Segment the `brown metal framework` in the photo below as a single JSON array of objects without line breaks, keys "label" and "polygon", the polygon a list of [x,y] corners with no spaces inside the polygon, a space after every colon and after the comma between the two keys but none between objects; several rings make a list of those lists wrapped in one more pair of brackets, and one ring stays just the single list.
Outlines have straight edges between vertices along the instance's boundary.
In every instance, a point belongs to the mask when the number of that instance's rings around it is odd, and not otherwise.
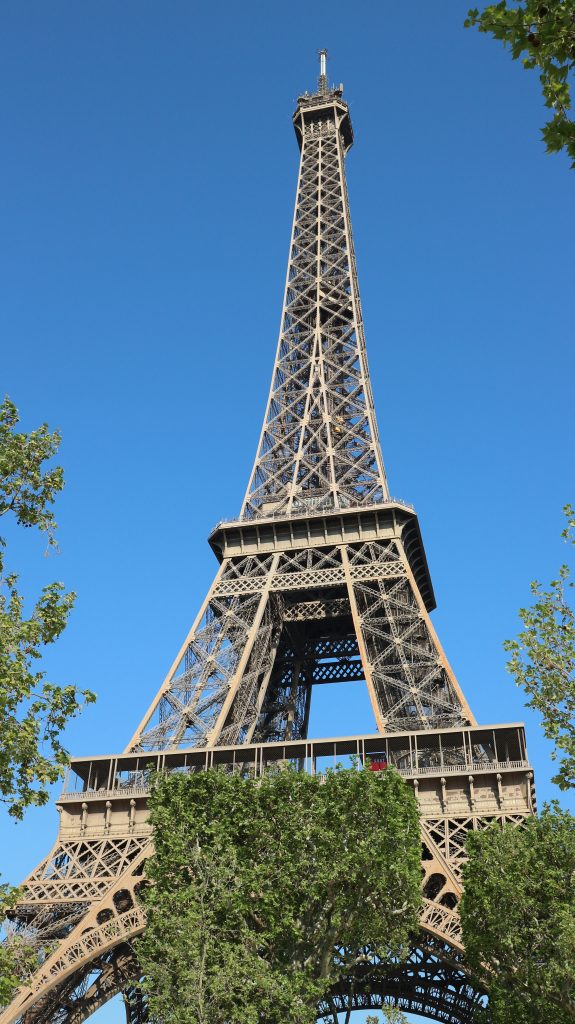
[{"label": "brown metal framework", "polygon": [[[79,1024],[115,994],[123,992],[128,1024],[143,1024],[147,1008],[138,987],[137,938],[146,924],[137,896],[154,843],[147,820],[149,762],[167,770],[199,771],[216,763],[229,771],[262,772],[270,761],[287,761],[318,774],[332,758],[380,756],[402,773],[418,795],[422,824],[423,909],[409,962],[384,966],[375,959],[329,994],[332,1008],[374,1008],[390,1002],[449,1024],[471,1024],[483,997],[466,972],[457,907],[466,834],[495,820],[520,824],[534,809],[533,779],[521,725],[478,727],[429,620],[435,601],[416,514],[410,506],[390,498],[382,460],[368,372],[343,160],[353,141],[350,115],[340,89],[329,89],[323,64],[317,93],[300,97],[293,121],[301,156],[280,337],[260,442],[240,518],[216,526],[209,539],[220,564],[214,582],[163,684],[123,755],[73,760],[73,781],[59,799],[60,832],[52,851],[24,883],[24,895],[13,915],[13,929],[39,945],[40,966],[0,1017],[0,1024]],[[368,687],[378,733],[316,741],[307,738],[312,688],[328,683]]]}]

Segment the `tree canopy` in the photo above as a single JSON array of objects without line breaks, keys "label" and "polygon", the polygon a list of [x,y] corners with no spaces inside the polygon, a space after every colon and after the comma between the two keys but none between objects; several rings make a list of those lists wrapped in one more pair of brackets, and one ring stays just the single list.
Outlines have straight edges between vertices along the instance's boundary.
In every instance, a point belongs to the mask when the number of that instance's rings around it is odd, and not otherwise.
[{"label": "tree canopy", "polygon": [[528,819],[522,827],[493,825],[483,831],[471,832],[467,840],[468,862],[464,868],[464,891],[460,907],[467,961],[484,979],[489,991],[489,1018],[496,1024],[566,1024],[575,1020],[575,818],[555,805],[545,809],[539,818]]},{"label": "tree canopy", "polygon": [[508,47],[514,60],[521,58],[523,67],[528,70],[538,68],[545,105],[554,112],[541,131],[548,152],[566,151],[573,161],[571,166],[575,169],[575,122],[569,113],[571,109],[570,83],[575,67],[575,0],[528,0],[515,4],[504,1],[489,5],[481,12],[476,8],[471,9],[465,22],[466,27],[477,26],[481,32],[488,33]]},{"label": "tree canopy", "polygon": [[[470,965],[483,976],[490,994],[489,1017],[496,1024],[532,1024],[544,1020],[550,1024],[566,1024],[575,1020],[575,819],[555,803],[519,827],[508,825],[470,833],[466,845],[469,860],[464,870],[464,893],[460,906],[464,940]],[[560,770],[553,780],[564,790],[575,786],[575,612],[569,600],[574,585],[569,565],[565,562],[547,588],[535,580],[531,585],[533,604],[518,611],[523,627],[517,638],[504,644],[511,656],[507,668],[528,696],[527,705],[541,713],[545,735],[555,743],[554,757],[559,760]],[[565,505],[563,539],[571,546],[575,528],[575,513],[571,505]]]},{"label": "tree canopy", "polygon": [[[45,647],[58,639],[64,629],[75,598],[59,581],[43,588],[29,615],[25,611],[25,600],[18,588],[18,575],[5,567],[6,538],[0,535],[0,799],[14,818],[21,819],[27,806],[45,804],[48,798],[48,786],[62,776],[68,757],[60,737],[68,721],[78,713],[83,705],[96,699],[89,690],[79,691],[74,685],[60,686],[48,681],[39,664]],[[56,522],[53,509],[55,499],[64,486],[63,469],[50,463],[58,450],[61,438],[44,424],[29,433],[18,430],[19,416],[16,406],[6,397],[0,405],[0,516],[10,516],[17,527],[36,527],[47,536],[48,548],[55,548]],[[0,946],[0,1005],[7,1003],[20,983],[36,966],[36,951],[21,937],[11,935]],[[0,922],[22,894],[4,883],[0,888]]]},{"label": "tree canopy", "polygon": [[255,780],[215,770],[189,775],[175,773],[157,778],[151,800],[151,821],[154,827],[155,853],[145,872],[152,885],[144,891],[149,923],[137,947],[153,1020],[162,1024],[285,1024],[313,1024],[319,998],[329,998],[330,987],[358,964],[407,953],[410,933],[417,928],[421,880],[419,819],[414,795],[394,769],[376,773],[355,769],[335,771],[319,778],[288,768]]},{"label": "tree canopy", "polygon": [[[32,973],[37,965],[37,950],[29,943],[25,937],[14,934],[10,934],[6,940],[0,943],[0,1008],[9,1003],[14,993],[24,979]],[[0,887],[0,922],[4,919],[7,913],[17,902],[21,895],[21,891],[3,883]]]},{"label": "tree canopy", "polygon": [[373,1015],[367,1015],[365,1019],[365,1024],[408,1024],[408,1019],[402,1011],[395,1007],[386,1007],[381,1010],[383,1021],[377,1014]]},{"label": "tree canopy", "polygon": [[[6,804],[11,815],[20,819],[28,805],[45,803],[48,798],[47,786],[62,776],[68,757],[59,737],[67,722],[79,712],[83,704],[96,699],[89,690],[80,691],[73,685],[60,686],[49,681],[38,665],[45,647],[55,642],[63,631],[75,599],[75,593],[66,592],[62,582],[55,582],[43,588],[28,616],[25,611],[25,601],[18,589],[18,575],[5,567],[6,539],[0,536],[0,754],[0,800]],[[46,423],[28,434],[18,430],[19,416],[16,406],[7,397],[0,406],[0,516],[12,516],[17,525],[27,528],[36,527],[47,535],[48,547],[55,547],[56,523],[53,510],[54,499],[64,486],[63,468],[49,464],[59,448],[60,436],[57,431],[50,433]]]},{"label": "tree canopy", "polygon": [[[537,581],[531,582],[531,591],[535,599],[530,607],[520,609],[519,614],[524,627],[515,640],[506,641],[505,648],[511,655],[507,667],[518,685],[524,689],[529,698],[527,706],[536,710],[542,715],[544,734],[556,744],[552,757],[559,760],[560,768],[553,780],[562,790],[575,787],[575,610],[571,601],[574,585],[569,564],[563,563],[555,577],[546,589]],[[561,535],[571,546],[575,541],[575,511],[571,505],[566,505],[563,510],[567,522]]]}]

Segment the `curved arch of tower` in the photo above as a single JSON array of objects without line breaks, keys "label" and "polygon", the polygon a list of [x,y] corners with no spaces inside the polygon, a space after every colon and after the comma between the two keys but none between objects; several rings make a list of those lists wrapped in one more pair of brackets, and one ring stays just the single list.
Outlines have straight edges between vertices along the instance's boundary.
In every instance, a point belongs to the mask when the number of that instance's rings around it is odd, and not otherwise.
[{"label": "curved arch of tower", "polygon": [[[417,517],[412,507],[389,496],[369,378],[344,166],[354,135],[341,88],[329,88],[324,64],[316,93],[300,96],[293,120],[301,156],[280,333],[261,438],[239,518],[216,526],[209,539],[219,564],[214,582],[159,692],[122,755],[73,759],[69,780],[58,802],[61,829],[53,849],[26,880],[11,926],[39,946],[41,964],[0,1017],[0,1024],[79,1024],[115,995],[123,992],[128,1024],[144,1023],[147,1009],[138,987],[137,942],[146,922],[138,897],[154,842],[147,819],[148,767],[200,771],[214,764],[263,772],[268,764],[288,758],[314,774],[330,760],[351,754],[396,767],[416,792],[421,813],[423,888],[421,927],[407,964],[372,964],[368,973],[343,980],[329,995],[331,1009],[370,1009],[390,1003],[449,1024],[471,1024],[483,999],[466,970],[457,908],[466,833],[496,820],[518,824],[534,810],[534,788],[522,724],[478,726],[429,620],[435,601]],[[313,688],[329,683],[367,686],[378,731],[364,735],[315,740],[307,735]]]}]

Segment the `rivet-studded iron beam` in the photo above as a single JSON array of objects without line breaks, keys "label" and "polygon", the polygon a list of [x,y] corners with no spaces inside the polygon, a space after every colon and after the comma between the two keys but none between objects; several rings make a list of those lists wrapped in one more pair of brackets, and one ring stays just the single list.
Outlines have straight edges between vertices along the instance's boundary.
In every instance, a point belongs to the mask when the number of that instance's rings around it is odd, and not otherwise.
[{"label": "rivet-studded iron beam", "polygon": [[396,536],[350,544],[298,548],[258,555],[248,554],[224,559],[198,619],[175,664],[128,748],[154,750],[180,746],[226,745],[257,740],[296,739],[307,735],[312,687],[323,682],[366,682],[377,727],[382,731],[447,727],[471,723],[475,721],[438,641],[414,580],[398,527]]},{"label": "rivet-studded iron beam", "polygon": [[313,96],[300,97],[294,120],[301,156],[280,334],[265,418],[253,471],[242,509],[242,517],[289,514],[296,510],[334,509],[378,503],[389,497],[377,430],[367,362],[343,157],[353,142],[349,111],[339,92],[324,90]]}]

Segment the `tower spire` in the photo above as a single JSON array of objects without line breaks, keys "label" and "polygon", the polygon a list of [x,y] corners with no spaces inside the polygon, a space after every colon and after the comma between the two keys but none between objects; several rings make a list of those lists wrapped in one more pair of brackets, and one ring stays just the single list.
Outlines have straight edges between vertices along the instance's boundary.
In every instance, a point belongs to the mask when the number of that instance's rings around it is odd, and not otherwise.
[{"label": "tower spire", "polygon": [[319,94],[300,96],[293,120],[301,155],[280,335],[266,412],[255,463],[242,508],[242,519],[375,505],[389,499],[375,416],[368,369],[345,172],[345,157],[354,140],[349,110],[339,90],[328,90],[326,67],[327,50],[320,50]]},{"label": "tower spire", "polygon": [[328,51],[325,49],[320,49],[318,52],[320,63],[320,72],[318,82],[318,90],[320,94],[326,95],[328,92],[327,65],[327,61]]}]

